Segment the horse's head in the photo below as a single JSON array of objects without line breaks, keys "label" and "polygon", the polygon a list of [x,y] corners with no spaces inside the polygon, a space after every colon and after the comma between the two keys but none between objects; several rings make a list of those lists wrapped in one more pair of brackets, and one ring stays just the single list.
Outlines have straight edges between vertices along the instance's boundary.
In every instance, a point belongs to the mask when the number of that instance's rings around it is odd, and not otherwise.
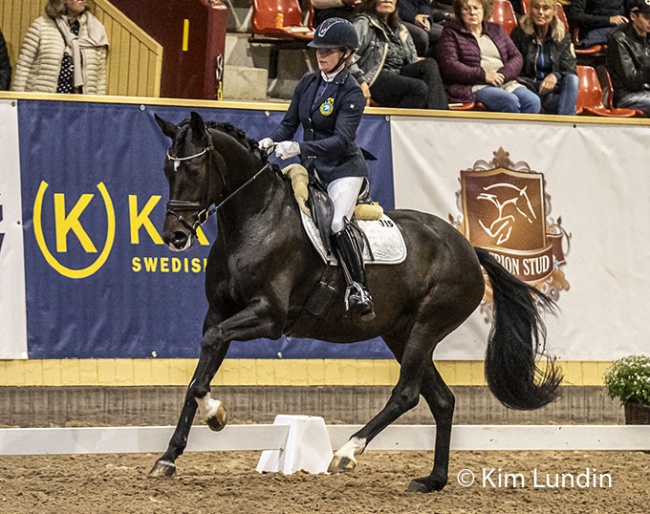
[{"label": "horse's head", "polygon": [[173,141],[167,153],[164,169],[169,185],[169,200],[166,207],[167,211],[163,229],[163,239],[172,251],[182,251],[188,249],[196,238],[196,230],[208,216],[208,210],[222,192],[223,180],[211,180],[212,168],[217,166],[221,156],[216,155],[211,138],[200,115],[192,111],[190,121],[186,121],[177,126],[155,115],[155,118],[163,133]]}]

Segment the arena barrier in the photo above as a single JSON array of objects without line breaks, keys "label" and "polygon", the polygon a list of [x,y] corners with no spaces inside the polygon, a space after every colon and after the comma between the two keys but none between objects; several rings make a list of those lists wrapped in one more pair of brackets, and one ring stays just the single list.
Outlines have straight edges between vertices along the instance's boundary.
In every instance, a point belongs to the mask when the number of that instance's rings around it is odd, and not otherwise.
[{"label": "arena barrier", "polygon": [[[455,425],[452,431],[451,450],[524,450],[533,451],[556,450],[641,451],[650,450],[650,426],[630,425]],[[0,455],[87,454],[116,453],[163,453],[174,430],[174,426],[152,426],[145,427],[8,428],[0,430]],[[289,435],[289,425],[230,425],[216,435],[205,425],[193,427],[186,451],[239,451],[286,450],[286,442]],[[428,425],[393,425],[388,427],[368,445],[367,450],[382,451],[434,450],[435,427]],[[340,448],[363,425],[327,425],[327,431],[333,450]]]}]

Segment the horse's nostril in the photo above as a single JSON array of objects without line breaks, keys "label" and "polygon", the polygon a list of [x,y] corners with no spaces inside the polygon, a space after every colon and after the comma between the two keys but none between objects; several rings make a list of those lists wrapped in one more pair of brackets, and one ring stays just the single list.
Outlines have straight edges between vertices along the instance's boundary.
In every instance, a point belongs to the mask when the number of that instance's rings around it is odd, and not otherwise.
[{"label": "horse's nostril", "polygon": [[173,233],[171,239],[171,243],[177,248],[182,248],[186,245],[187,241],[187,236],[184,232],[180,231],[178,231]]}]

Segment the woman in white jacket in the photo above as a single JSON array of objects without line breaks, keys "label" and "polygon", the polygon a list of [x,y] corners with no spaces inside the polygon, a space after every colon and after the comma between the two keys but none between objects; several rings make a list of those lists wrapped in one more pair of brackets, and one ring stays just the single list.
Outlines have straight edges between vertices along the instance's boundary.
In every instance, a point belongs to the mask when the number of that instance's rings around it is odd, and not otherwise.
[{"label": "woman in white jacket", "polygon": [[52,93],[106,94],[106,62],[108,50],[108,39],[103,25],[88,11],[87,0],[48,0],[45,10],[46,15],[36,19],[26,33],[16,65],[11,90],[17,91]]}]

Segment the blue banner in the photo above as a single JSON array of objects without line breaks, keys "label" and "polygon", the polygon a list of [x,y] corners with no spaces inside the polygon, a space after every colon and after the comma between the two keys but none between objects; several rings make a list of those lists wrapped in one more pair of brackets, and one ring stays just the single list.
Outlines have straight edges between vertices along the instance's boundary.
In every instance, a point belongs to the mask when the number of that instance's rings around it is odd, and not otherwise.
[{"label": "blue banner", "polygon": [[[163,244],[160,234],[168,188],[162,169],[168,142],[153,118],[154,113],[177,124],[189,116],[189,109],[179,107],[43,101],[20,101],[18,111],[25,250],[28,349],[30,358],[197,358],[202,325],[207,306],[204,293],[204,269],[210,242],[215,238],[217,228],[214,216],[203,228],[208,240],[182,253],[172,253]],[[381,340],[345,345],[328,344],[320,341],[285,338],[275,341],[260,340],[232,343],[228,358],[388,358],[392,356]],[[359,130],[358,143],[378,158],[370,163],[372,196],[388,210],[394,207],[390,123],[382,116],[365,116]],[[269,135],[285,113],[216,108],[196,110],[207,120],[231,122],[256,140]]]}]

